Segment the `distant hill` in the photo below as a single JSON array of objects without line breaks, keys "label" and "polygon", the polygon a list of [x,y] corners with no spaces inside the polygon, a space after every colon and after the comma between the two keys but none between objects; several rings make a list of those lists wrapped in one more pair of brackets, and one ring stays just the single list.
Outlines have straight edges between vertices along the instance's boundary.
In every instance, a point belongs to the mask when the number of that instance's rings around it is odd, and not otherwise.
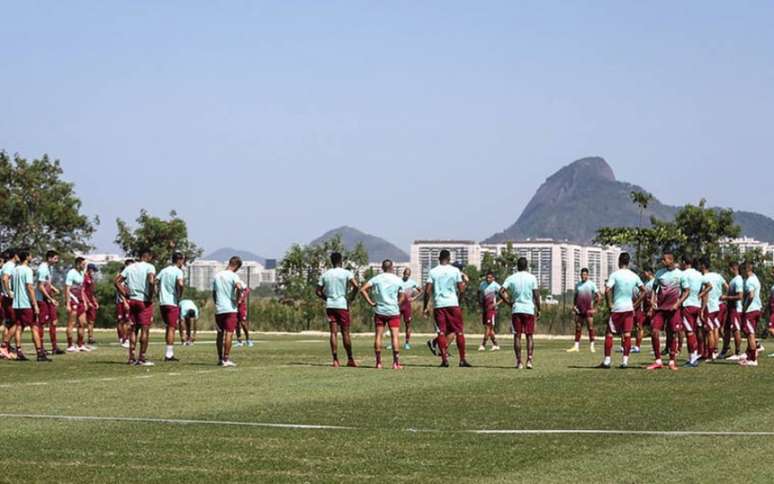
[{"label": "distant hill", "polygon": [[370,262],[380,262],[385,259],[390,259],[397,262],[404,262],[409,260],[409,255],[405,252],[393,244],[379,237],[365,233],[352,227],[346,226],[342,226],[329,231],[317,238],[311,241],[309,245],[318,245],[332,238],[339,234],[345,247],[350,250],[354,248],[358,242],[362,242],[368,253]]},{"label": "distant hill", "polygon": [[226,261],[233,256],[239,256],[244,261],[250,260],[251,261],[258,261],[263,265],[265,262],[265,258],[251,252],[227,247],[218,249],[202,258],[208,260]]},{"label": "distant hill", "polygon": [[[649,191],[640,186],[617,180],[610,165],[601,157],[590,157],[578,160],[564,167],[546,179],[532,198],[514,224],[503,231],[488,238],[484,242],[491,243],[530,238],[548,238],[588,243],[596,236],[597,229],[604,226],[636,226],[639,221],[639,209],[629,198],[631,191]],[[766,216],[750,212],[734,212],[735,220],[740,226],[744,235],[768,242],[774,242],[774,220]],[[643,216],[647,225],[651,216],[671,221],[679,207],[666,205],[654,198]]]}]

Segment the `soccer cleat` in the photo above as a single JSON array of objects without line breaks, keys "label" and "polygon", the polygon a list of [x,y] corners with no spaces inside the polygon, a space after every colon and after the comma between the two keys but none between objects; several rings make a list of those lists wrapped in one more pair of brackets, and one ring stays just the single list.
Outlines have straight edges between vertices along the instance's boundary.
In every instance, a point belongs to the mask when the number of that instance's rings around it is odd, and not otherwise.
[{"label": "soccer cleat", "polygon": [[66,351],[69,352],[78,352],[78,348],[74,346],[69,346]]},{"label": "soccer cleat", "polygon": [[381,369],[383,368],[383,364],[380,362],[376,364],[375,368],[377,369]]},{"label": "soccer cleat", "polygon": [[93,346],[97,344],[96,342],[97,341],[93,339],[89,339],[87,343],[89,345]]},{"label": "soccer cleat", "polygon": [[689,360],[682,365],[683,368],[696,368],[699,366],[699,362],[697,361],[692,362]]},{"label": "soccer cleat", "polygon": [[50,362],[52,361],[47,355],[43,354],[38,354],[36,360],[36,361],[41,362]]},{"label": "soccer cleat", "polygon": [[127,362],[128,365],[131,366],[135,366],[137,363],[135,359],[131,358],[129,358]]},{"label": "soccer cleat", "polygon": [[169,357],[167,357],[165,356],[163,361],[168,362],[176,362],[180,361],[180,360],[173,356]]},{"label": "soccer cleat", "polygon": [[229,367],[235,367],[237,366],[236,363],[235,363],[229,359],[222,361],[222,365],[224,368]]},{"label": "soccer cleat", "polygon": [[499,351],[500,349],[500,347],[498,345],[494,345],[491,349],[491,351]]},{"label": "soccer cleat", "polygon": [[121,343],[121,347],[129,349],[130,345],[129,341],[125,341]]},{"label": "soccer cleat", "polygon": [[480,345],[478,349],[479,353],[480,352],[486,351],[486,347],[484,345]]},{"label": "soccer cleat", "polygon": [[19,361],[28,361],[28,359],[21,350],[17,350],[16,356],[16,360]]},{"label": "soccer cleat", "polygon": [[137,365],[146,367],[155,366],[155,365],[152,361],[141,359],[137,361]]},{"label": "soccer cleat", "polygon": [[646,367],[647,370],[654,370],[661,369],[664,367],[663,363],[659,362],[654,362]]},{"label": "soccer cleat", "polygon": [[444,368],[448,368],[449,366],[449,365],[448,361],[442,361],[440,365],[438,366]]},{"label": "soccer cleat", "polygon": [[749,367],[756,367],[759,365],[758,364],[757,360],[745,360],[738,363],[742,366]]},{"label": "soccer cleat", "polygon": [[596,352],[595,347],[593,343],[591,343],[589,349],[591,353],[595,353]]},{"label": "soccer cleat", "polygon": [[748,357],[746,353],[739,355],[739,361],[743,361],[748,359]]},{"label": "soccer cleat", "polygon": [[52,350],[52,354],[56,355],[60,355],[65,354],[65,351],[57,347]]},{"label": "soccer cleat", "polygon": [[532,360],[528,360],[526,364],[526,369],[533,369],[533,364]]},{"label": "soccer cleat", "polygon": [[739,361],[740,359],[740,355],[736,354],[724,358],[726,359],[724,360],[731,361]]},{"label": "soccer cleat", "polygon": [[337,360],[333,360],[332,365],[330,365],[334,368],[339,368],[340,366],[340,362]]},{"label": "soccer cleat", "polygon": [[461,360],[459,363],[459,367],[464,368],[472,368],[472,365],[470,364],[465,360]]},{"label": "soccer cleat", "polygon": [[624,347],[620,346],[614,350],[616,351],[614,352],[619,353],[623,353],[623,348]]},{"label": "soccer cleat", "polygon": [[675,361],[670,361],[668,365],[668,367],[670,370],[677,371],[678,369],[677,365],[676,365]]},{"label": "soccer cleat", "polygon": [[433,356],[437,356],[437,352],[433,344],[432,345],[432,340],[427,340],[427,342],[426,343],[430,351],[433,355]]},{"label": "soccer cleat", "polygon": [[248,340],[247,342],[247,346],[250,348],[254,347],[254,342],[252,340]]},{"label": "soccer cleat", "polygon": [[346,365],[348,367],[357,368],[358,366],[358,365],[353,359],[349,359]]},{"label": "soccer cleat", "polygon": [[392,369],[398,370],[403,369],[403,366],[396,362],[394,362],[392,366]]},{"label": "soccer cleat", "polygon": [[405,343],[403,346],[403,349],[409,351],[407,350],[411,350],[412,347],[411,346],[409,343]]},{"label": "soccer cleat", "polygon": [[610,364],[606,364],[603,362],[596,366],[595,368],[600,369],[610,369],[611,367],[611,365]]},{"label": "soccer cleat", "polygon": [[621,363],[618,368],[621,369],[628,369],[628,363]]},{"label": "soccer cleat", "polygon": [[77,347],[77,351],[80,352],[89,352],[93,351],[88,347],[83,345],[81,345]]},{"label": "soccer cleat", "polygon": [[0,348],[0,359],[11,359],[10,354],[6,348],[5,347],[1,347],[3,348]]},{"label": "soccer cleat", "polygon": [[579,352],[579,347],[575,346],[572,347],[566,350],[567,353],[574,353]]},{"label": "soccer cleat", "polygon": [[523,363],[521,362],[517,362],[516,367],[516,369],[523,369],[524,367]]},{"label": "soccer cleat", "polygon": [[632,349],[632,353],[641,353],[641,351],[640,347],[636,346],[635,345]]}]

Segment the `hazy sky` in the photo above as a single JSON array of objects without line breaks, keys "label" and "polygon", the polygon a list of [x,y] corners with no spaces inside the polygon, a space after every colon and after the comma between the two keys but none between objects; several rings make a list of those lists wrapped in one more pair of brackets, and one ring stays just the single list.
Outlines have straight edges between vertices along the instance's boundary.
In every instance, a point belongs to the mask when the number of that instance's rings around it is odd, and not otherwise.
[{"label": "hazy sky", "polygon": [[406,250],[411,239],[450,237],[481,239],[512,224],[541,182],[559,167],[585,155],[605,156],[620,179],[644,185],[665,203],[680,204],[706,197],[712,204],[757,211],[774,217],[772,137],[774,110],[774,2],[760,1],[474,1],[206,1],[16,2],[0,1],[3,30],[0,43],[0,149],[33,157],[46,153],[62,160],[66,178],[74,182],[88,214],[98,214],[103,222],[93,243],[101,250],[114,250],[115,218],[134,219],[141,207],[160,215],[174,208],[188,221],[192,238],[208,250],[228,245],[276,257],[294,241],[306,242],[334,226],[349,224],[392,241]]}]

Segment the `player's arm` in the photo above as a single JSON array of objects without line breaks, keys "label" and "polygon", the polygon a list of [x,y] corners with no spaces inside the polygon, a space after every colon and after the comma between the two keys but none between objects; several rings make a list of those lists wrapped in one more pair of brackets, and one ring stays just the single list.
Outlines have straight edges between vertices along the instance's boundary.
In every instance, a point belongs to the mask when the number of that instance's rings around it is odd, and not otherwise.
[{"label": "player's arm", "polygon": [[398,304],[399,306],[403,304],[408,298],[408,297],[405,292],[404,293],[401,289],[398,294]]},{"label": "player's arm", "polygon": [[712,282],[704,282],[701,290],[699,294],[699,298],[701,299],[705,299],[707,295],[714,287],[711,283]]},{"label": "player's arm", "polygon": [[71,302],[74,297],[71,292],[72,286],[66,283],[65,288],[66,309],[69,311],[71,310]]},{"label": "player's arm", "polygon": [[147,281],[152,295],[156,290],[157,288],[156,279],[156,275],[154,272],[150,272],[147,276]]},{"label": "player's arm", "polygon": [[32,303],[34,312],[36,315],[39,314],[39,308],[37,300],[35,295],[35,291],[34,284],[30,281],[25,284],[25,289],[27,292],[29,299]]},{"label": "player's arm", "polygon": [[[126,292],[126,286],[124,285],[125,279],[119,272],[114,278],[114,286],[122,299],[125,300],[128,296]],[[66,285],[66,294],[68,293]]]},{"label": "player's arm", "polygon": [[349,280],[350,288],[351,288],[350,295],[348,299],[350,303],[354,300],[357,295],[360,288],[359,284],[354,277],[353,278]]},{"label": "player's arm", "polygon": [[611,287],[606,287],[605,293],[606,299],[606,303],[609,309],[613,307],[613,288]]},{"label": "player's arm", "polygon": [[418,287],[420,288],[416,288],[416,295],[415,293],[413,297],[405,296],[408,298],[412,301],[413,301],[419,298],[424,295],[425,291],[423,287]]},{"label": "player's arm", "polygon": [[538,319],[541,311],[541,306],[540,293],[539,289],[533,289],[533,300],[535,307],[535,317]]},{"label": "player's arm", "polygon": [[184,281],[182,277],[181,277],[177,279],[176,284],[176,300],[178,301],[182,298],[184,290]]},{"label": "player's arm", "polygon": [[317,297],[324,301],[328,301],[324,291],[324,284],[320,284],[319,283],[315,290],[315,293]]},{"label": "player's arm", "polygon": [[10,275],[3,272],[2,277],[2,283],[6,293],[7,294],[12,298],[13,298],[13,291],[11,285],[10,279]]},{"label": "player's arm", "polygon": [[361,287],[360,286],[359,292],[371,307],[377,306],[376,305],[376,304],[370,297],[370,296],[369,292],[372,286],[373,285],[369,282],[368,282]]},{"label": "player's arm", "polygon": [[500,298],[508,304],[513,306],[513,301],[510,296],[510,295],[505,287],[501,287],[501,288],[499,292]]},{"label": "player's arm", "polygon": [[638,296],[635,302],[634,303],[634,307],[638,307],[639,306],[641,308],[646,296],[644,284],[640,283],[638,286],[638,290],[639,290]]},{"label": "player's arm", "polygon": [[432,282],[427,282],[424,287],[423,302],[423,313],[429,317],[429,308],[430,294],[432,293],[433,287]]},{"label": "player's arm", "polygon": [[44,300],[50,303],[54,303],[55,305],[55,301],[53,297],[49,294],[47,290],[46,285],[43,281],[39,281],[37,285],[38,289],[43,296]]},{"label": "player's arm", "polygon": [[752,288],[751,288],[748,294],[750,295],[746,298],[746,299],[743,304],[743,308],[744,312],[747,312],[748,308],[754,299],[756,295],[756,289]]}]

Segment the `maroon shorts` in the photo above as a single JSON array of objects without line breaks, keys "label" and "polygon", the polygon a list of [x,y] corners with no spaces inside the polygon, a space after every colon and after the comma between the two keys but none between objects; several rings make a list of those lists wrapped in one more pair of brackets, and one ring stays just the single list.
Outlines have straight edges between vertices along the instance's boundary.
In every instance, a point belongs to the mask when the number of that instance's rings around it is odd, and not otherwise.
[{"label": "maroon shorts", "polygon": [[129,310],[125,307],[123,303],[117,303],[116,306],[116,317],[117,321],[122,323],[129,322],[130,319]]},{"label": "maroon shorts", "polygon": [[707,312],[705,316],[706,324],[707,328],[714,330],[720,328],[721,324],[720,311],[715,312]]},{"label": "maroon shorts", "polygon": [[216,323],[219,331],[234,332],[237,327],[237,323],[238,315],[235,311],[231,313],[216,314]]},{"label": "maroon shorts", "polygon": [[698,307],[692,306],[687,306],[682,308],[682,324],[685,331],[690,333],[695,332],[698,326],[699,316],[702,310]]},{"label": "maroon shorts", "polygon": [[629,333],[632,331],[634,324],[634,311],[627,311],[623,312],[611,312],[608,323],[608,331],[613,334],[620,334]]},{"label": "maroon shorts", "polygon": [[51,321],[50,316],[51,313],[49,308],[49,304],[45,301],[38,301],[39,313],[37,318],[40,324],[43,325],[47,324]]},{"label": "maroon shorts", "polygon": [[2,302],[3,320],[6,325],[11,325],[15,324],[15,313],[13,309],[13,299],[2,295]]},{"label": "maroon shorts", "polygon": [[533,335],[536,326],[535,321],[535,316],[531,314],[517,313],[512,313],[512,326],[513,330],[516,335],[521,335],[522,333],[528,335]]},{"label": "maroon shorts", "polygon": [[135,325],[146,327],[150,326],[152,324],[153,308],[152,302],[133,300],[129,300],[129,310],[130,322]]},{"label": "maroon shorts", "polygon": [[176,328],[179,318],[179,310],[178,306],[174,305],[161,305],[160,310],[162,319],[167,326],[172,328]]},{"label": "maroon shorts", "polygon": [[651,329],[659,331],[665,328],[665,326],[673,332],[679,332],[682,328],[682,316],[680,310],[656,310],[651,322]]},{"label": "maroon shorts", "polygon": [[487,310],[482,313],[482,324],[485,325],[489,325],[493,326],[495,324],[496,318],[496,311]]},{"label": "maroon shorts", "polygon": [[94,305],[90,305],[88,309],[87,311],[86,309],[86,317],[87,321],[91,322],[95,322],[97,318],[97,309]]},{"label": "maroon shorts", "polygon": [[741,327],[740,316],[736,308],[733,307],[728,310],[728,318],[726,328],[732,331],[740,331]]},{"label": "maroon shorts", "polygon": [[85,305],[81,302],[77,302],[79,303],[75,304],[71,302],[69,308],[70,306],[69,312],[71,313],[75,313],[78,317],[84,314],[85,314]]},{"label": "maroon shorts", "polygon": [[454,307],[434,308],[434,318],[437,331],[442,334],[447,335],[453,333],[462,334],[464,331],[464,327],[462,313],[459,306],[452,306]]},{"label": "maroon shorts", "polygon": [[41,324],[37,322],[37,318],[35,318],[34,310],[31,308],[26,308],[22,309],[14,309],[16,323],[22,325],[22,327],[28,327],[33,325],[37,325]]},{"label": "maroon shorts", "polygon": [[774,311],[771,311],[770,316],[770,318],[768,326],[770,329],[774,329]]},{"label": "maroon shorts", "polygon": [[349,310],[345,309],[327,308],[326,311],[326,316],[328,320],[329,324],[337,324],[340,328],[347,329],[350,327],[351,322]]},{"label": "maroon shorts", "polygon": [[246,305],[240,305],[238,308],[238,321],[240,322],[247,321],[247,309]]},{"label": "maroon shorts", "polygon": [[641,310],[636,310],[634,313],[634,323],[637,327],[641,328],[644,326],[645,320],[645,312]]},{"label": "maroon shorts", "polygon": [[374,314],[374,322],[376,326],[387,326],[392,329],[400,329],[400,315],[384,315]]},{"label": "maroon shorts", "polygon": [[742,325],[742,329],[743,333],[747,336],[754,335],[761,315],[761,311],[751,311],[744,314],[744,324]]},{"label": "maroon shorts", "polygon": [[404,322],[408,322],[412,321],[412,305],[409,301],[408,303],[405,303],[400,306],[400,315],[402,318]]}]

